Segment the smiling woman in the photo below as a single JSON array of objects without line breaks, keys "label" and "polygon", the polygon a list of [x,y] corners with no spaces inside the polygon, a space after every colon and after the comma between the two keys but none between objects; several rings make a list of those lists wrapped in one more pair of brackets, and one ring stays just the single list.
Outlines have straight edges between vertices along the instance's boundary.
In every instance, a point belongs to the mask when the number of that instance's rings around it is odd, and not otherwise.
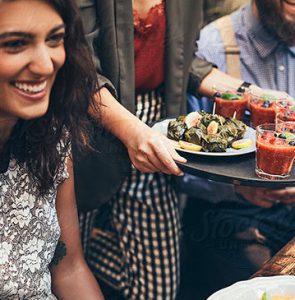
[{"label": "smiling woman", "polygon": [[[0,12],[0,76],[1,80],[0,85],[0,122],[6,119],[17,118],[30,119],[42,116],[46,113],[49,105],[49,99],[51,90],[57,73],[64,63],[65,59],[64,39],[65,27],[62,18],[57,14],[44,9],[41,13],[37,10],[31,10],[31,7],[17,1],[5,2],[1,5]],[[7,8],[12,9],[13,13],[7,14]],[[21,16],[25,14],[30,16],[25,19]],[[35,21],[38,26],[33,26]],[[19,23],[20,18],[24,21]]]},{"label": "smiling woman", "polygon": [[98,107],[94,105],[93,95],[98,86],[96,74],[86,42],[83,36],[81,23],[75,6],[71,0],[0,0],[0,220],[1,228],[0,251],[0,299],[7,299],[82,299],[87,291],[87,299],[104,299],[83,258],[80,243],[74,192],[70,141],[80,150],[89,148],[87,130],[90,126],[87,114],[89,106],[99,111]]}]

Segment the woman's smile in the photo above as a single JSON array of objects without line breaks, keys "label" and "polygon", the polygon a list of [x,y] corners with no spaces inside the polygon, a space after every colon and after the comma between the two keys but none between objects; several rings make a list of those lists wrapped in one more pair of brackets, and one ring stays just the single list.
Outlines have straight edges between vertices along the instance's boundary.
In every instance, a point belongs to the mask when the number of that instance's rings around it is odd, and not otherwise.
[{"label": "woman's smile", "polygon": [[49,92],[47,88],[47,80],[42,80],[44,81],[16,81],[12,83],[12,86],[16,89],[17,93],[22,96],[29,100],[34,100],[32,101],[41,100],[45,96],[47,92]]}]

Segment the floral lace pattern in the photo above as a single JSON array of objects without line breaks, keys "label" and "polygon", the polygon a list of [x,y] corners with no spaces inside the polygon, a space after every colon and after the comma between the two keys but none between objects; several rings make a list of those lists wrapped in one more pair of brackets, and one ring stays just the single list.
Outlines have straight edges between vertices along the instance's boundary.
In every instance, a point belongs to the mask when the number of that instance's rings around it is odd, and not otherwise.
[{"label": "floral lace pattern", "polygon": [[152,6],[145,17],[141,18],[136,10],[133,10],[134,22],[134,47],[135,69],[135,82],[136,92],[141,94],[147,92],[152,91],[159,87],[164,82],[165,40],[166,24],[165,7],[165,3],[163,0],[158,4]]},{"label": "floral lace pattern", "polygon": [[152,29],[153,28],[157,29],[158,24],[158,20],[164,17],[165,15],[165,10],[164,1],[162,0],[160,3],[155,5],[151,7],[147,14],[145,18],[140,17],[136,9],[133,10],[134,24],[134,28],[139,32],[143,34]]},{"label": "floral lace pattern", "polygon": [[68,173],[64,162],[56,177],[54,186],[42,197],[38,195],[36,183],[28,174],[25,164],[18,164],[15,159],[11,159],[8,170],[4,173],[0,174],[0,299],[17,299],[52,300],[57,298],[51,293],[51,277],[48,266],[53,256],[60,234],[60,230],[55,207],[55,202],[58,184],[68,177]]}]

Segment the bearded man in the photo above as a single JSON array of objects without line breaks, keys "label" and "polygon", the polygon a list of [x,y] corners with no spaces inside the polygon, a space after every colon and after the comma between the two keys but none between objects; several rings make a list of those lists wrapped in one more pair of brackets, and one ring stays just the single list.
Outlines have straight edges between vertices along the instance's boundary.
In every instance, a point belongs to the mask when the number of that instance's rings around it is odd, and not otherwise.
[{"label": "bearded man", "polygon": [[[279,190],[237,186],[218,183],[194,177],[187,176],[182,184],[184,191],[190,191],[190,196],[184,216],[184,229],[190,257],[194,259],[189,264],[191,268],[199,272],[194,278],[199,278],[207,290],[205,297],[209,294],[238,280],[248,279],[256,271],[295,235],[295,186]],[[295,0],[254,0],[230,15],[233,30],[239,52],[240,76],[246,82],[254,83],[263,88],[285,91],[294,98],[295,94]],[[213,22],[206,26],[201,32],[198,48],[197,56],[214,64],[221,70],[227,72],[227,62],[224,44],[218,22]],[[206,109],[212,112],[212,102],[206,98],[201,100],[203,107],[194,107],[193,109]],[[196,199],[194,195],[203,195]]]}]

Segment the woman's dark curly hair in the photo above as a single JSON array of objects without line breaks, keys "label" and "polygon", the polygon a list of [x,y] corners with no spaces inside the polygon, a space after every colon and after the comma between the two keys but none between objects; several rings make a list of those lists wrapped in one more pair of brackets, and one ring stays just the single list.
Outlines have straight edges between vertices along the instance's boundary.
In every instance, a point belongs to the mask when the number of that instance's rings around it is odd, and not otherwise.
[{"label": "woman's dark curly hair", "polygon": [[[78,10],[73,0],[45,0],[55,8],[62,18],[65,24],[66,31],[64,44],[66,53],[66,62],[58,72],[50,97],[49,108],[46,114],[38,119],[27,121],[21,121],[21,129],[18,134],[24,142],[23,153],[15,157],[22,156],[28,167],[30,172],[40,185],[40,191],[42,195],[53,185],[55,177],[63,162],[62,158],[69,149],[70,141],[79,150],[90,149],[89,142],[89,136],[91,125],[87,112],[91,105],[99,115],[99,110],[97,105],[94,101],[94,94],[98,87],[96,71],[92,59],[91,54],[84,36],[82,25]],[[57,151],[61,140],[68,141],[63,149],[63,153]]]}]

